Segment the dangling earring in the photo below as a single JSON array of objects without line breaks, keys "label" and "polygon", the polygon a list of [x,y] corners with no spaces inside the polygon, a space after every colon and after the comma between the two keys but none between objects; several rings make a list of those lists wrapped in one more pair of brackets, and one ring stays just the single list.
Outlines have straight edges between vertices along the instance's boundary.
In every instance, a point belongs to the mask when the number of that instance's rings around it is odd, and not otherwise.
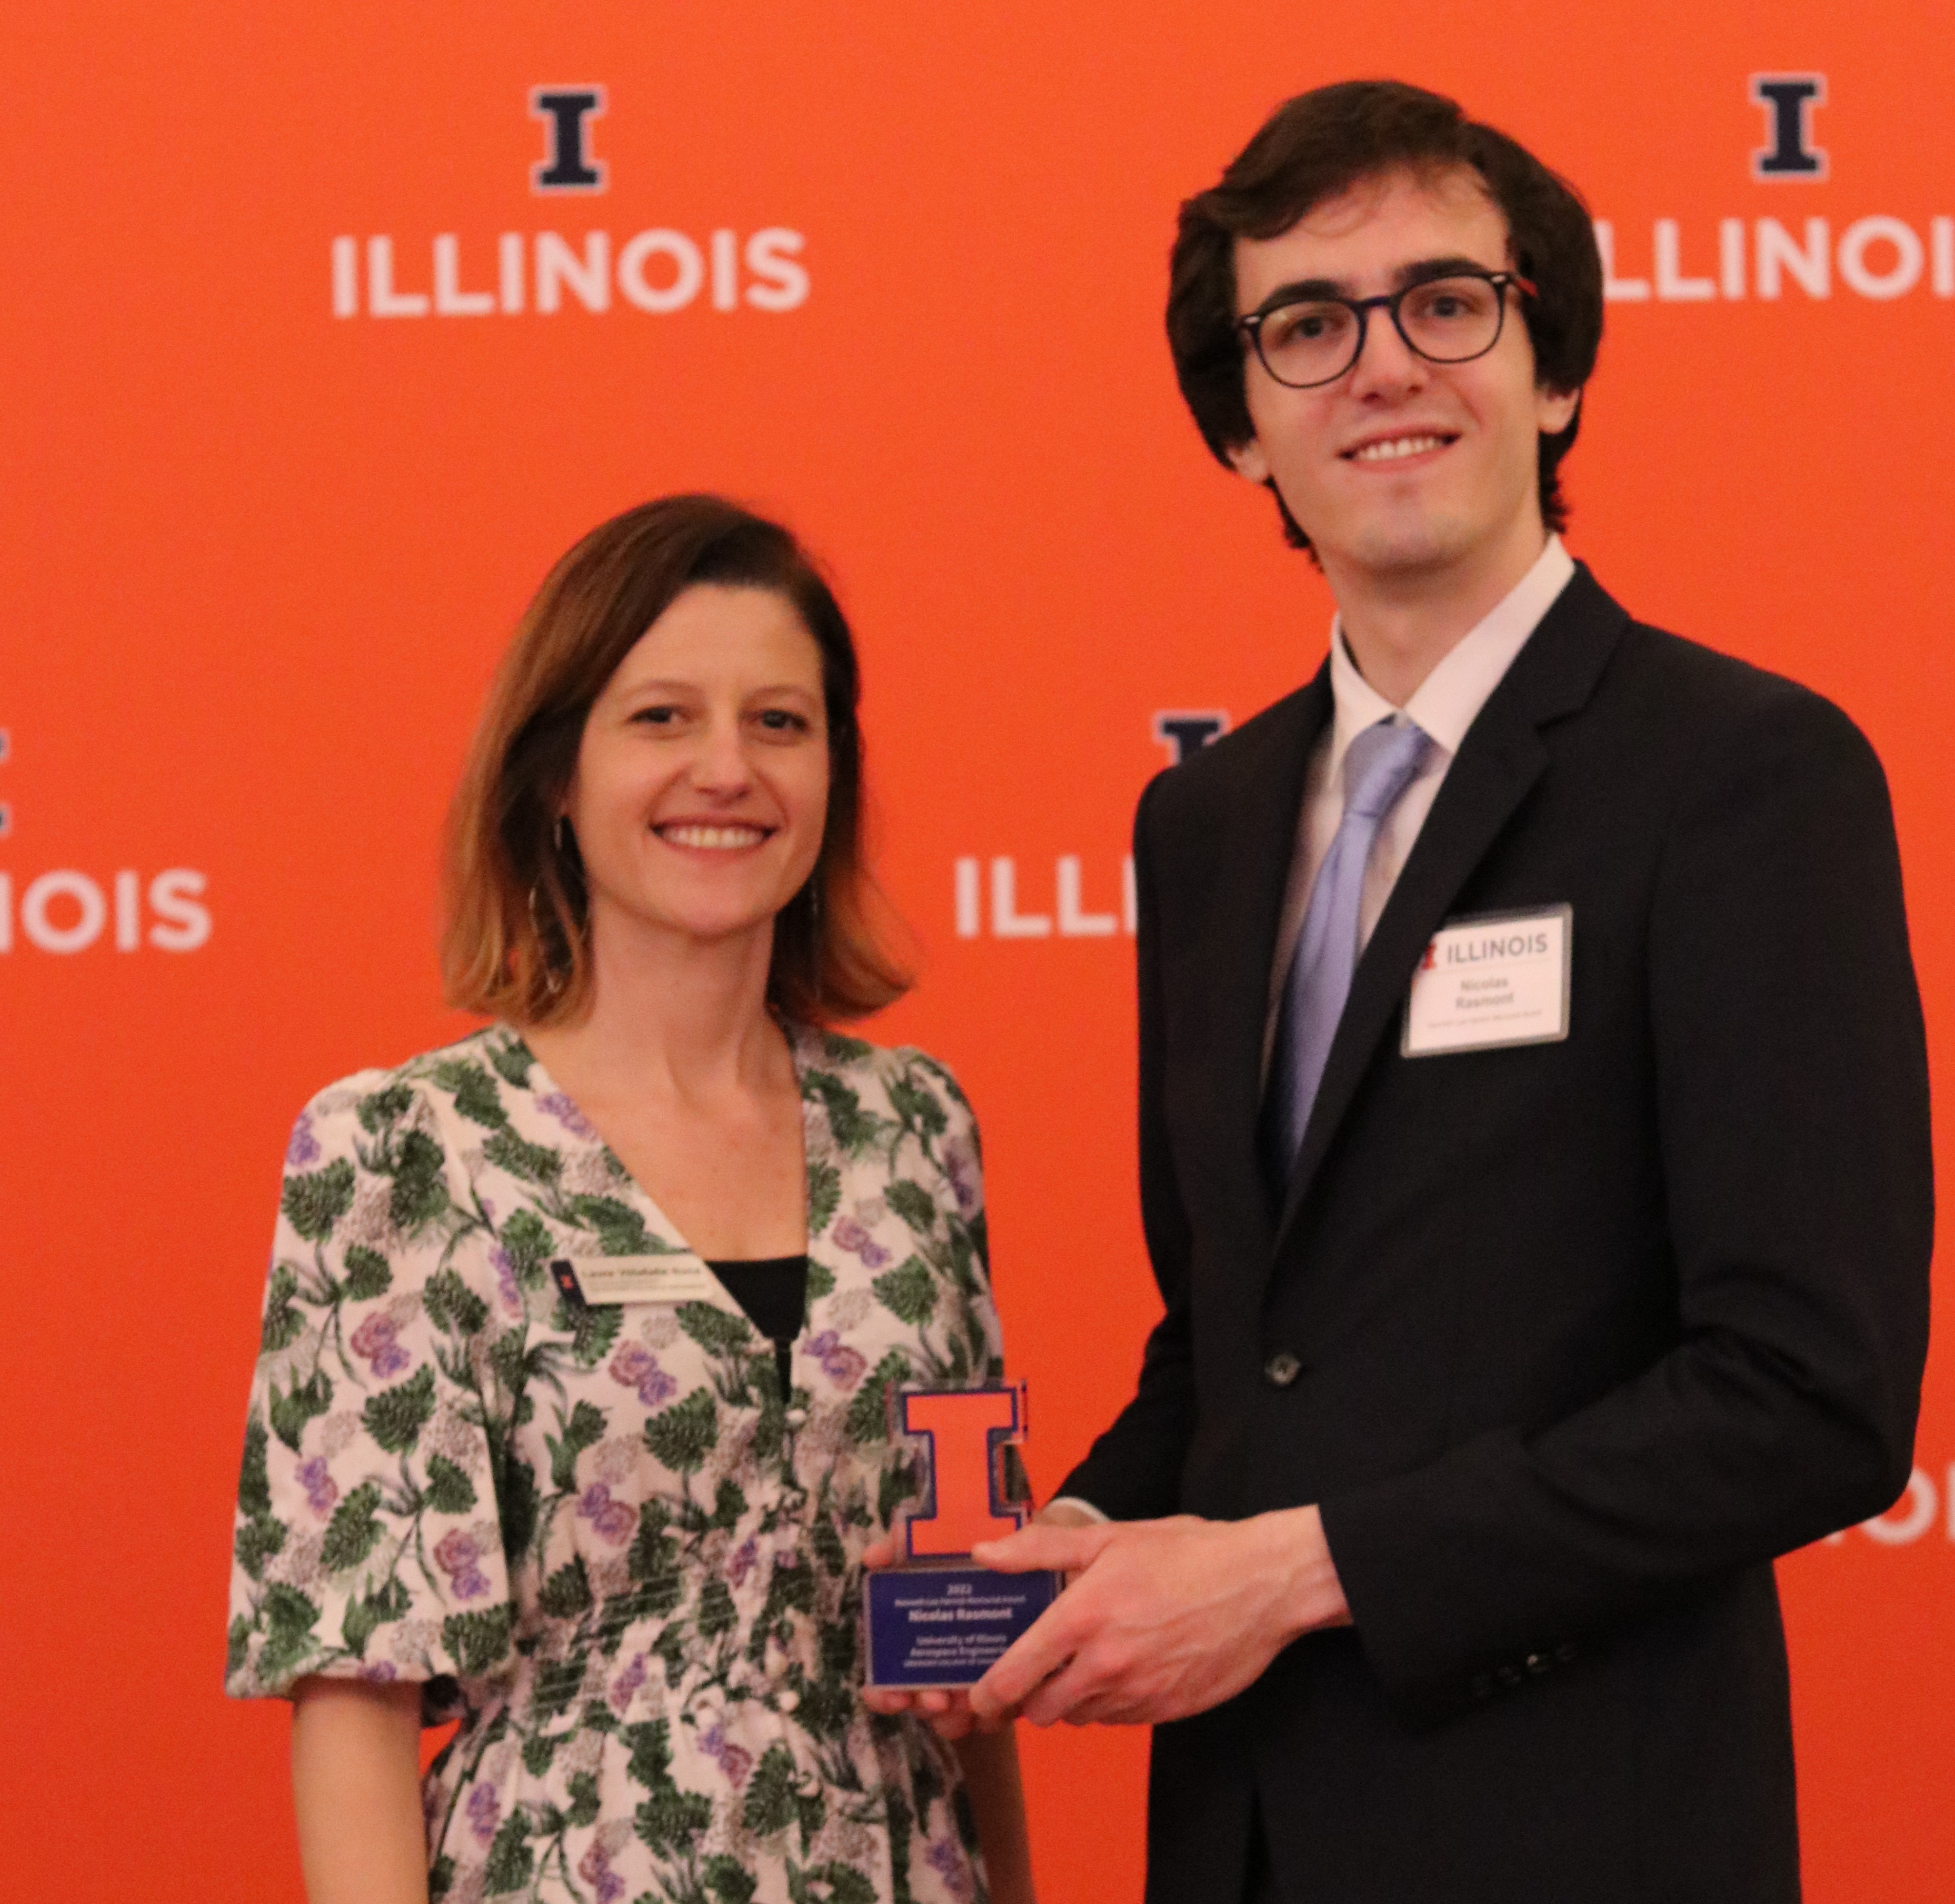
[{"label": "dangling earring", "polygon": [[[527,897],[533,929],[543,963],[544,980],[548,993],[553,996],[561,994],[566,979],[552,958],[542,916],[540,880],[533,883]],[[559,875],[566,887],[566,903],[569,876],[581,875],[581,859],[577,851],[575,833],[566,813],[559,812],[549,836],[553,851],[559,863]],[[569,932],[560,920],[552,921],[569,952]],[[574,968],[575,956],[571,951],[571,963]]]},{"label": "dangling earring", "polygon": [[819,864],[807,884],[809,901],[811,955],[816,1009],[818,1014],[823,1005],[823,969],[824,963],[822,933],[822,878]]},{"label": "dangling earring", "polygon": [[543,963],[546,990],[552,996],[560,994],[565,981],[551,958],[542,922],[539,882],[532,883],[528,895],[528,905],[534,932]]}]

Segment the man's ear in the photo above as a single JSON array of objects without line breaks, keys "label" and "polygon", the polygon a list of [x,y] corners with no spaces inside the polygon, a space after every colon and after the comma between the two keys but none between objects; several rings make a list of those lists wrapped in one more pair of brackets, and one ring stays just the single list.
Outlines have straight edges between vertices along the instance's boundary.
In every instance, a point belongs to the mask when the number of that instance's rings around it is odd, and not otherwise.
[{"label": "man's ear", "polygon": [[1542,386],[1537,389],[1537,427],[1541,435],[1558,436],[1573,421],[1579,413],[1584,393],[1582,386],[1566,392],[1557,392]]},{"label": "man's ear", "polygon": [[1267,484],[1272,480],[1271,472],[1258,442],[1253,436],[1244,443],[1226,446],[1226,458],[1238,474],[1257,484]]}]

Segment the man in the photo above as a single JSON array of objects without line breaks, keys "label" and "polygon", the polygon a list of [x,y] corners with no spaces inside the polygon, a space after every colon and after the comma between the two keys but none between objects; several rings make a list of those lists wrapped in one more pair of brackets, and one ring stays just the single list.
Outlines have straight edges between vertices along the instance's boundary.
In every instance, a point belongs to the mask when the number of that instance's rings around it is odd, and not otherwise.
[{"label": "man", "polygon": [[1336,596],[1331,658],[1309,684],[1149,786],[1137,817],[1143,1213],[1165,1308],[1131,1402],[1060,1490],[1075,1502],[980,1558],[1078,1572],[1062,1599],[973,1692],[977,1715],[1154,1723],[1148,1896],[1160,1902],[1789,1900],[1799,1891],[1787,1672],[1771,1559],[1889,1505],[1907,1478],[1925,1341],[1931,1196],[1924,1045],[1887,791],[1874,754],[1843,715],[1805,690],[1633,622],[1561,548],[1560,477],[1601,330],[1601,276],[1589,221],[1573,193],[1526,152],[1430,93],[1372,82],[1325,87],[1282,106],[1214,188],[1182,208],[1168,316],[1180,385],[1212,449],[1274,498]]}]

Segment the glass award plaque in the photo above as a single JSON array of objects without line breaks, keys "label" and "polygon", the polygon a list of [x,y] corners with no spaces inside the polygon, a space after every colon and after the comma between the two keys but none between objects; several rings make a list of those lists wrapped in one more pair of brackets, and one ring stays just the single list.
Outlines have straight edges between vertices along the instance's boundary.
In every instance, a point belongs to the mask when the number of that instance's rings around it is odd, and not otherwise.
[{"label": "glass award plaque", "polygon": [[993,1572],[970,1558],[975,1544],[1016,1531],[1029,1513],[1015,1450],[1025,1432],[1025,1392],[1023,1383],[961,1389],[892,1388],[887,1397],[892,1437],[915,1444],[924,1480],[921,1498],[900,1513],[899,1563],[867,1575],[863,1591],[867,1685],[874,1688],[912,1691],[959,1689],[971,1686],[1055,1600],[1064,1578],[1055,1572]]}]

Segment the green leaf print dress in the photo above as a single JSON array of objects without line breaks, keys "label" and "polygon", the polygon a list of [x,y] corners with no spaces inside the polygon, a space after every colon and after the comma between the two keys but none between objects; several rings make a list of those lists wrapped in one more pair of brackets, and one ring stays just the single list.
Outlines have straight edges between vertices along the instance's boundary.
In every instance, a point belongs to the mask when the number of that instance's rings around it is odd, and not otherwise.
[{"label": "green leaf print dress", "polygon": [[882,1396],[892,1381],[959,1386],[997,1377],[1003,1367],[987,1264],[977,1129],[954,1080],[924,1055],[795,1029],[808,1172],[809,1305],[783,1396],[772,1349],[731,1298],[587,1308],[565,1305],[547,1270],[552,1258],[691,1252],[511,1029],[495,1027],[392,1071],[363,1072],[322,1093],[298,1119],[288,1154],[239,1481],[226,1685],[234,1696],[281,1695],[307,1674],[423,1682],[424,1718],[462,1722],[424,1784],[433,1895],[455,1904],[499,1896],[599,1904],[976,1904],[985,1887],[955,1756],[920,1723],[872,1715],[858,1699],[859,1553],[915,1487],[908,1451],[888,1440]]}]

